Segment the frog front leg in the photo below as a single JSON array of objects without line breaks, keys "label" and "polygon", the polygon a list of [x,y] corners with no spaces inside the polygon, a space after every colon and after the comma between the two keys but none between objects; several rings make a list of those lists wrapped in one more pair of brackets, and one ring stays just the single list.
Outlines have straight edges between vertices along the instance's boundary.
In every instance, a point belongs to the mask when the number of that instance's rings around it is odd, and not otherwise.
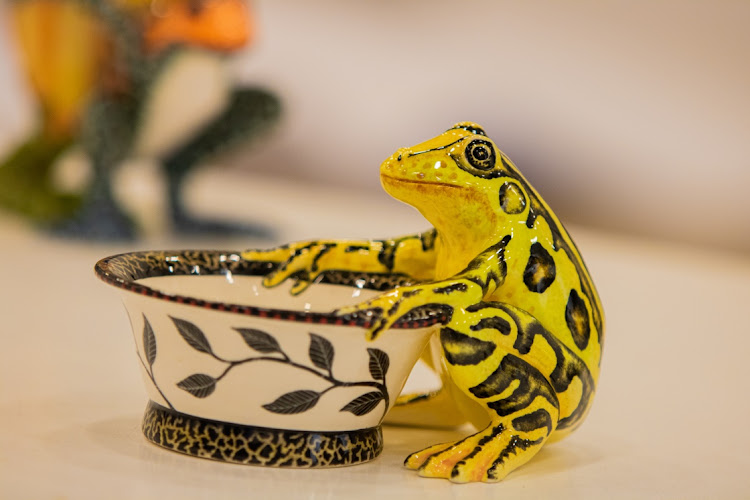
[{"label": "frog front leg", "polygon": [[295,280],[290,293],[297,295],[302,292],[311,284],[328,272],[359,272],[367,274],[393,274],[407,276],[412,282],[429,279],[434,275],[436,233],[434,229],[424,233],[383,240],[313,240],[294,243],[267,250],[247,250],[241,253],[243,259],[275,263],[274,269],[264,278],[263,285],[269,287],[277,286],[288,279]]},{"label": "frog front leg", "polygon": [[509,235],[474,258],[464,270],[451,278],[397,288],[361,303],[336,310],[337,314],[343,316],[364,311],[372,311],[377,318],[369,328],[366,335],[368,340],[373,340],[381,333],[389,328],[401,317],[416,308],[427,305],[439,305],[454,309],[465,308],[482,301],[484,297],[491,295],[504,281],[507,273],[507,268],[504,258],[505,249],[510,240]]}]

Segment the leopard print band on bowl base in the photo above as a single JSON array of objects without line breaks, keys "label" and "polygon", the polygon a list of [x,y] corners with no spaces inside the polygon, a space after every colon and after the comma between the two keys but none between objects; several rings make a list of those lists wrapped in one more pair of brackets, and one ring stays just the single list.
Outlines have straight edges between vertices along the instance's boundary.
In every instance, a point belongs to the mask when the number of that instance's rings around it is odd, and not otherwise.
[{"label": "leopard print band on bowl base", "polygon": [[164,448],[192,456],[232,463],[275,467],[320,468],[345,466],[363,463],[375,459],[383,450],[383,441],[381,427],[341,432],[296,431],[256,427],[211,420],[185,414],[166,408],[150,400],[143,418],[142,431],[149,441]]}]

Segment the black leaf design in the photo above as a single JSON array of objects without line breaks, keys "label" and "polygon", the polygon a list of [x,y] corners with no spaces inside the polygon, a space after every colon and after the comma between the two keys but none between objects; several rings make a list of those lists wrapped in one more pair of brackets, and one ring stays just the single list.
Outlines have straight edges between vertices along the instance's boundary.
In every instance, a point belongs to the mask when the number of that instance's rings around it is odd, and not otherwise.
[{"label": "black leaf design", "polygon": [[311,343],[310,341],[309,354],[310,358],[314,365],[330,372],[332,368],[334,353],[334,348],[330,341],[320,336],[310,332]]},{"label": "black leaf design", "polygon": [[374,380],[384,380],[389,368],[389,355],[380,349],[372,348],[368,348],[367,350],[369,357],[369,370]]},{"label": "black leaf design", "polygon": [[370,412],[376,408],[380,401],[384,400],[384,394],[378,391],[374,391],[362,395],[356,398],[343,407],[340,411],[348,411],[357,416],[361,416]]},{"label": "black leaf design", "polygon": [[146,357],[149,366],[153,366],[157,353],[157,346],[155,336],[152,327],[147,319],[144,314],[143,344],[143,347]]},{"label": "black leaf design", "polygon": [[216,387],[216,379],[206,374],[199,373],[191,375],[178,383],[177,384],[178,387],[188,392],[194,396],[200,398],[204,398],[212,394]]},{"label": "black leaf design", "polygon": [[298,390],[283,395],[271,403],[263,405],[263,408],[274,413],[283,414],[297,414],[308,410],[316,405],[320,397],[320,393],[310,390]]},{"label": "black leaf design", "polygon": [[199,351],[204,353],[213,354],[211,347],[207,339],[201,330],[194,324],[188,321],[176,318],[170,316],[180,334],[190,346]]},{"label": "black leaf design", "polygon": [[248,328],[235,328],[240,334],[247,345],[256,351],[264,353],[281,352],[280,346],[274,337],[267,333],[260,330]]}]

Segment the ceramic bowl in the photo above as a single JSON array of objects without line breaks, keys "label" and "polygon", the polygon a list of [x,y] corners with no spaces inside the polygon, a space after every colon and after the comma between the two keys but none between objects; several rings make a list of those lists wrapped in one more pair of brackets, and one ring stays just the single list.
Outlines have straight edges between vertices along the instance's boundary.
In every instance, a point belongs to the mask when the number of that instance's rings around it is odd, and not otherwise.
[{"label": "ceramic bowl", "polygon": [[291,283],[265,289],[261,278],[275,267],[273,263],[242,260],[238,252],[206,251],[146,251],[119,255],[99,260],[94,269],[99,278],[120,290],[135,337],[138,359],[149,399],[142,426],[146,439],[163,447],[194,456],[235,463],[297,467],[328,467],[363,463],[376,457],[382,449],[381,422],[397,397],[436,324],[444,320],[439,309],[416,310],[371,342],[365,341],[365,329],[373,318],[366,312],[340,318],[329,311],[359,302],[381,291],[403,283],[403,276],[331,273],[296,297],[290,294]]}]

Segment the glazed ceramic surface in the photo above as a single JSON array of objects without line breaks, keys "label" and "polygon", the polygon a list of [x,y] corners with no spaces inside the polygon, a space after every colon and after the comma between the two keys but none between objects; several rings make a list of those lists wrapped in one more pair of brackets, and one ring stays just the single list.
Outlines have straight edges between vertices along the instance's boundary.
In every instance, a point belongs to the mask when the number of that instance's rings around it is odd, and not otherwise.
[{"label": "glazed ceramic surface", "polygon": [[270,287],[292,278],[292,293],[304,297],[308,286],[319,278],[344,271],[406,275],[412,282],[339,311],[340,315],[371,312],[375,319],[367,330],[367,338],[377,343],[402,318],[426,306],[443,307],[447,317],[436,338],[432,366],[443,373],[444,390],[436,394],[407,396],[398,402],[423,410],[410,412],[414,425],[434,420],[436,416],[463,413],[480,431],[453,443],[437,444],[408,456],[406,464],[424,476],[448,478],[456,482],[498,481],[533,457],[548,440],[564,438],[582,422],[592,403],[599,372],[604,326],[602,307],[592,281],[575,244],[550,208],[478,124],[460,123],[435,138],[409,148],[399,149],[380,166],[381,183],[389,194],[417,208],[435,227],[426,233],[387,240],[365,241],[310,241],[274,249],[243,252],[244,258],[272,263],[279,267],[263,282]]},{"label": "glazed ceramic surface", "polygon": [[440,309],[426,308],[403,319],[394,329],[370,343],[364,337],[373,315],[359,312],[342,317],[330,313],[332,309],[360,302],[398,284],[404,277],[389,275],[341,274],[336,283],[320,283],[310,287],[304,295],[291,295],[288,285],[269,289],[260,282],[272,266],[243,259],[232,252],[147,252],[121,255],[101,260],[95,268],[99,277],[120,289],[135,336],[138,358],[151,403],[144,418],[144,434],[157,444],[193,455],[228,461],[266,465],[325,466],[356,464],[373,458],[383,449],[379,425],[400,392],[430,334],[430,325],[443,320]]}]

